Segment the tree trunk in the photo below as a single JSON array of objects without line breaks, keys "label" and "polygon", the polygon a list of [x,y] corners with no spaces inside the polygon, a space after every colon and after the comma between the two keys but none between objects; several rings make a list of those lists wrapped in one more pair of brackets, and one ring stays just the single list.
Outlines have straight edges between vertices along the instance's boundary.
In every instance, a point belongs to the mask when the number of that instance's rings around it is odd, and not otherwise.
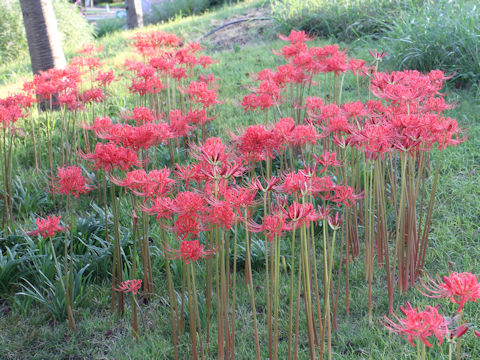
[{"label": "tree trunk", "polygon": [[125,0],[126,9],[127,15],[127,25],[128,29],[132,29],[140,27],[143,27],[143,12],[142,7],[141,0]]},{"label": "tree trunk", "polygon": [[37,74],[41,71],[45,71],[54,68],[65,68],[66,62],[62,48],[56,20],[51,0],[20,0],[29,49],[33,73]]}]

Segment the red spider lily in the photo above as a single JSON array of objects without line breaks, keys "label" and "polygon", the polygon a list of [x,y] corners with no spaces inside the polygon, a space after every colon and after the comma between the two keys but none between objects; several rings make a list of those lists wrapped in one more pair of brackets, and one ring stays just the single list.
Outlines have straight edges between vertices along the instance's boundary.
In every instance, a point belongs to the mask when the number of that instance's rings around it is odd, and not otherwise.
[{"label": "red spider lily", "polygon": [[87,193],[93,189],[87,185],[87,180],[83,177],[81,168],[74,166],[65,166],[61,167],[57,167],[58,174],[56,178],[52,182],[52,192],[65,195],[72,195],[77,199],[81,193]]},{"label": "red spider lily", "polygon": [[156,219],[159,220],[163,218],[167,219],[170,218],[171,214],[170,207],[171,199],[166,197],[157,197],[153,199],[152,200],[152,204],[149,208],[143,205],[140,206],[141,210],[148,214],[152,215],[156,215]]},{"label": "red spider lily", "polygon": [[137,295],[142,283],[142,279],[134,279],[132,280],[127,280],[122,282],[119,286],[119,288],[114,289],[117,291],[127,293],[132,291],[133,295]]},{"label": "red spider lily", "polygon": [[98,143],[97,142],[94,153],[84,153],[80,152],[81,157],[89,161],[93,161],[95,170],[102,169],[107,172],[109,172],[115,168],[118,168],[127,171],[134,166],[143,166],[146,161],[139,161],[136,152],[130,149],[115,145],[112,141],[106,144]]},{"label": "red spider lily", "polygon": [[112,125],[111,119],[107,116],[103,117],[96,117],[94,121],[93,125],[88,125],[84,123],[81,124],[82,128],[95,131],[97,134],[100,133],[104,133],[108,132],[108,131]]},{"label": "red spider lily", "polygon": [[480,338],[480,331],[474,330],[474,333],[476,337]]},{"label": "red spider lily", "polygon": [[145,107],[137,107],[133,109],[133,114],[129,117],[127,118],[135,120],[137,125],[143,125],[147,123],[149,123],[155,120],[155,116],[154,115],[150,109]]},{"label": "red spider lily", "polygon": [[282,210],[286,216],[290,219],[295,226],[295,228],[299,228],[303,225],[307,225],[310,221],[314,221],[318,220],[319,216],[315,211],[311,203],[302,204],[296,203],[298,202],[293,202],[288,208],[287,210]]},{"label": "red spider lily", "polygon": [[275,236],[283,236],[285,230],[291,230],[291,227],[285,223],[285,214],[282,212],[278,212],[271,215],[267,215],[263,217],[261,225],[256,223],[251,219],[248,223],[248,230],[252,232],[264,232],[271,243]]},{"label": "red spider lily", "polygon": [[75,56],[77,57],[73,57],[70,61],[70,65],[78,68],[81,70],[87,70],[91,71],[95,69],[100,67],[101,65],[100,59],[97,57],[91,57]]},{"label": "red spider lily", "polygon": [[298,172],[293,172],[285,174],[283,179],[283,183],[280,185],[275,187],[276,190],[287,194],[291,194],[300,193],[305,194],[310,191],[311,187],[311,183],[310,178],[300,171]]},{"label": "red spider lily", "polygon": [[182,166],[178,164],[176,164],[176,169],[178,169],[173,172],[177,175],[177,177],[184,180],[186,189],[188,192],[189,188],[190,182],[196,178],[198,174],[198,169],[195,165],[190,165]]},{"label": "red spider lily", "polygon": [[103,139],[109,140],[115,143],[132,149],[136,151],[140,149],[147,149],[153,146],[164,143],[168,139],[171,137],[168,124],[164,123],[148,123],[137,127],[134,127],[129,125],[115,124],[103,131],[102,132],[98,131],[97,136]]},{"label": "red spider lily", "polygon": [[333,215],[328,216],[328,223],[331,229],[334,230],[338,230],[340,227],[342,223],[343,218],[342,215],[341,216],[339,212],[337,212],[334,217]]},{"label": "red spider lily", "polygon": [[349,68],[353,73],[355,75],[363,75],[367,74],[368,69],[364,60],[358,59],[351,59],[348,63]]},{"label": "red spider lily", "polygon": [[215,106],[218,103],[217,98],[217,94],[215,89],[210,89],[207,83],[200,81],[191,81],[187,89],[184,90],[186,94],[190,95],[190,98],[193,103],[202,104],[205,109],[211,106]]},{"label": "red spider lily", "polygon": [[183,192],[179,192],[176,197],[171,204],[170,210],[179,215],[193,215],[205,211],[205,200],[203,196],[198,193],[189,191],[185,191]]},{"label": "red spider lily", "polygon": [[160,31],[150,31],[148,32],[137,32],[133,37],[134,40],[133,45],[137,52],[143,56],[147,57],[151,57],[156,55],[169,48],[173,48],[179,46],[183,40],[174,34],[164,32]]},{"label": "red spider lily", "polygon": [[420,291],[426,296],[434,298],[449,298],[451,302],[460,305],[456,312],[461,312],[465,304],[470,301],[475,302],[480,298],[480,285],[477,276],[468,272],[460,273],[454,273],[443,277],[443,282],[437,282],[428,276],[426,281],[421,281],[422,286],[425,288],[426,292]]},{"label": "red spider lily", "polygon": [[207,214],[204,219],[211,224],[215,224],[222,228],[227,230],[231,229],[235,222],[236,218],[232,205],[227,201],[223,201],[214,199],[209,201],[211,205],[208,209]]},{"label": "red spider lily", "polygon": [[102,46],[96,46],[95,44],[91,43],[83,43],[79,49],[75,50],[75,53],[80,54],[86,55],[90,56],[100,52],[103,51],[104,47]]},{"label": "red spider lily", "polygon": [[254,178],[249,185],[249,189],[253,191],[257,191],[266,192],[272,191],[276,186],[276,185],[280,180],[280,178],[276,176],[272,176],[268,182],[266,179],[262,179],[264,180],[265,186],[264,186],[258,177]]},{"label": "red spider lily", "polygon": [[253,161],[255,162],[269,158],[273,159],[275,151],[279,150],[282,144],[282,138],[272,131],[267,130],[263,124],[249,126],[243,134],[238,136],[231,134],[232,139],[238,150],[242,154],[244,159],[248,161]]},{"label": "red spider lily", "polygon": [[215,164],[215,165],[228,159],[229,155],[226,150],[226,148],[221,139],[216,137],[211,137],[206,139],[205,143],[200,145],[190,144],[191,153],[192,157],[200,161],[210,164]]},{"label": "red spider lily", "polygon": [[309,143],[314,145],[320,136],[316,131],[315,127],[312,125],[297,125],[294,129],[289,140],[289,143],[294,146],[302,146]]},{"label": "red spider lily", "polygon": [[64,231],[66,228],[59,226],[60,222],[61,216],[47,216],[47,219],[37,218],[36,221],[37,229],[26,233],[30,236],[35,236],[39,234],[44,238],[51,237],[56,233]]},{"label": "red spider lily", "polygon": [[374,58],[375,61],[381,61],[387,54],[388,53],[384,51],[380,52],[379,53],[376,49],[372,52],[370,49],[369,51],[370,55]]},{"label": "red spider lily", "polygon": [[[314,154],[312,154],[313,158],[321,165],[324,167],[320,170],[320,174],[324,172],[328,169],[329,165],[331,167],[335,167],[342,166],[341,162],[337,160],[335,152],[330,152],[326,151],[318,157]],[[337,171],[338,173],[338,169],[336,169]]]},{"label": "red spider lily", "polygon": [[170,178],[170,170],[165,167],[165,168],[153,170],[147,173],[143,181],[139,182],[137,185],[132,187],[132,191],[135,195],[143,197],[150,198],[159,196],[163,197],[167,195],[170,191],[175,182],[176,181]]},{"label": "red spider lily", "polygon": [[416,308],[412,308],[411,304],[408,301],[405,307],[400,307],[401,311],[405,314],[406,318],[400,318],[394,314],[397,323],[385,316],[382,325],[394,333],[401,335],[406,335],[409,342],[414,348],[416,346],[413,339],[420,339],[427,347],[432,347],[432,345],[428,340],[429,337],[435,336],[441,345],[448,332],[448,323],[444,316],[438,313],[437,307],[427,306],[426,310],[420,311]]},{"label": "red spider lily", "polygon": [[79,94],[79,99],[83,104],[92,103],[98,103],[102,102],[105,98],[104,93],[103,95],[103,90],[99,88],[94,88],[86,90],[83,93]]},{"label": "red spider lily", "polygon": [[3,129],[11,127],[16,121],[24,116],[20,107],[16,105],[7,105],[9,106],[3,105],[0,101],[0,129]]},{"label": "red spider lily", "polygon": [[449,329],[449,338],[452,339],[458,339],[460,338],[468,332],[469,328],[467,325],[463,324],[453,329]]},{"label": "red spider lily", "polygon": [[185,240],[181,242],[179,250],[173,249],[169,249],[169,252],[172,254],[171,259],[183,258],[186,264],[197,261],[200,258],[204,259],[208,258],[214,254],[216,250],[204,250],[202,244],[200,244],[198,240],[193,240],[191,241]]},{"label": "red spider lily", "polygon": [[193,129],[193,127],[189,125],[189,121],[188,117],[184,116],[180,110],[172,110],[169,115],[169,130],[173,137],[178,137],[187,136]]},{"label": "red spider lily", "polygon": [[95,79],[98,83],[100,87],[106,87],[116,80],[114,74],[113,70],[105,72],[100,71],[99,70]]},{"label": "red spider lily", "polygon": [[329,200],[338,204],[342,203],[343,204],[348,207],[354,206],[355,200],[363,198],[363,194],[354,194],[353,189],[353,188],[349,186],[339,185],[340,186],[335,186],[333,190],[334,194],[328,197],[328,201]]}]

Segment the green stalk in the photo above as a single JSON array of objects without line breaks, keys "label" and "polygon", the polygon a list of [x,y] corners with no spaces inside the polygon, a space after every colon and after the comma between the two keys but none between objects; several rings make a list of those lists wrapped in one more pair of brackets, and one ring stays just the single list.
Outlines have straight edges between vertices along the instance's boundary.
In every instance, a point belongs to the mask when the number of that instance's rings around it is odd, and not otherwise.
[{"label": "green stalk", "polygon": [[178,342],[177,331],[176,316],[177,312],[176,305],[176,299],[174,295],[174,290],[170,267],[170,261],[167,255],[167,243],[165,234],[165,230],[162,225],[160,227],[161,229],[162,245],[165,261],[168,288],[169,294],[171,323],[174,348],[174,352],[175,360],[178,360]]},{"label": "green stalk", "polygon": [[293,294],[294,282],[295,252],[295,235],[296,229],[295,227],[296,225],[294,221],[293,226],[291,242],[291,258],[290,281],[289,304],[289,317],[288,340],[288,360],[291,360],[291,340],[292,336],[293,316]]},{"label": "green stalk", "polygon": [[257,325],[255,299],[252,274],[251,267],[251,253],[249,237],[249,233],[247,223],[247,210],[245,207],[245,219],[246,241],[246,260],[248,268],[248,272],[250,292],[251,297],[252,311],[254,326],[254,330],[256,349],[256,356],[257,360],[261,360],[260,352],[259,339]]}]

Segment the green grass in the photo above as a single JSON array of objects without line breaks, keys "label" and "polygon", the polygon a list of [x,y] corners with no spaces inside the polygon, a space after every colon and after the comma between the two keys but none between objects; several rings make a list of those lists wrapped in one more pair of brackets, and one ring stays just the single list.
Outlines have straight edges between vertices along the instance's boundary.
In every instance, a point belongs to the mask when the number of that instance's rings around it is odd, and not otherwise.
[{"label": "green grass", "polygon": [[[141,336],[138,342],[132,340],[128,316],[120,319],[109,314],[109,282],[98,280],[88,286],[86,300],[75,310],[79,332],[70,336],[66,322],[54,323],[45,309],[34,305],[27,306],[11,295],[3,302],[14,310],[0,316],[0,358],[11,359],[167,359],[172,358],[172,346],[166,299],[165,277],[159,257],[155,257],[156,298],[142,308],[139,319]],[[450,270],[479,272],[480,264],[480,154],[480,102],[477,94],[467,91],[451,92],[447,99],[459,102],[449,115],[457,118],[461,125],[469,128],[467,142],[445,151],[441,171],[441,177],[437,192],[430,247],[425,268],[430,274],[444,274]],[[367,319],[367,291],[360,257],[353,265],[351,271],[351,314],[346,316],[342,296],[339,303],[338,328],[333,338],[334,359],[410,359],[415,357],[415,351],[405,340],[390,334],[377,321],[388,310],[384,274],[380,268],[374,280],[374,324],[370,326]],[[211,68],[215,76],[221,78],[217,116],[213,130],[218,135],[226,137],[228,132],[261,120],[260,115],[253,113],[244,114],[243,109],[238,106],[249,82],[247,74],[278,65],[277,59],[270,50],[280,48],[282,43],[268,36],[255,43],[232,50],[209,53],[220,61]],[[217,12],[179,20],[156,28],[177,33],[189,38],[208,31],[212,20],[221,20],[243,12],[251,6],[258,6],[262,3],[257,1],[224,8]],[[254,357],[251,307],[240,268],[238,281],[237,334],[237,359],[250,359]],[[97,42],[106,48],[102,59],[109,65],[121,64],[128,54],[127,41],[132,32],[122,32],[109,35]],[[263,291],[264,274],[260,265],[254,273],[255,284],[259,284],[256,297],[261,343],[266,344],[267,335],[264,331],[266,319]],[[9,70],[14,76],[3,82],[3,91],[28,74],[28,61],[19,64],[5,64],[0,70],[0,78],[5,78]],[[420,295],[416,289],[410,289],[406,295],[397,295],[395,302],[397,308],[407,300],[418,306],[436,303]],[[464,351],[474,359],[480,357],[480,341],[470,333],[464,342]],[[379,48],[378,43],[372,42],[351,48],[351,55],[368,59],[368,48]],[[466,312],[476,330],[480,324],[479,305],[467,304]],[[32,222],[32,213],[40,200],[30,199],[24,210],[25,227]],[[308,351],[305,326],[302,322],[299,360],[307,358]],[[28,171],[20,171],[21,182],[34,193],[41,192],[41,186],[30,183]],[[286,322],[281,325],[281,359],[285,359],[286,345]],[[448,359],[444,345],[444,353],[430,352],[429,359]],[[288,281],[284,272],[281,298],[286,298]],[[346,90],[345,101],[355,99],[355,91]],[[189,348],[182,345],[179,352],[189,359]],[[187,331],[179,342],[189,344]],[[86,200],[80,207],[85,212],[90,211]],[[216,337],[212,326],[212,346],[214,351]],[[120,100],[123,95],[117,88],[115,94]],[[281,317],[286,320],[286,302]],[[8,240],[0,237],[0,248]],[[0,300],[0,311],[5,312],[5,308]],[[442,310],[452,310],[443,303]],[[46,202],[43,206],[53,207],[54,204]],[[122,106],[119,99],[114,108]],[[267,357],[264,346],[262,358]],[[128,209],[122,215],[128,218]],[[17,168],[23,164],[21,159]]]}]

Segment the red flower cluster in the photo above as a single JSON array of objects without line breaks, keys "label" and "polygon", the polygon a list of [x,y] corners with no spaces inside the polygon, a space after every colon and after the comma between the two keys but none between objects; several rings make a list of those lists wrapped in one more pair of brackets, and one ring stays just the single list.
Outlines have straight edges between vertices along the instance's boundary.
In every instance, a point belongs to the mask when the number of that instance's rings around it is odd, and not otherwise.
[{"label": "red flower cluster", "polygon": [[475,302],[480,298],[480,284],[476,275],[468,272],[460,273],[454,273],[443,277],[443,282],[435,282],[432,278],[428,277],[426,282],[421,282],[426,291],[421,293],[427,296],[434,298],[448,298],[453,303],[459,305],[458,312],[462,311],[466,303],[470,301]]},{"label": "red flower cluster", "polygon": [[83,177],[81,168],[74,166],[65,166],[57,168],[58,173],[56,178],[52,182],[52,188],[53,192],[64,195],[72,195],[76,198],[78,198],[80,194],[89,192],[92,188],[88,187],[86,178]]},{"label": "red flower cluster", "polygon": [[435,335],[440,345],[449,331],[448,328],[448,323],[444,316],[438,313],[437,308],[429,306],[424,310],[419,311],[417,308],[413,308],[408,301],[405,307],[399,307],[406,317],[404,318],[395,317],[396,323],[387,317],[384,317],[384,321],[382,324],[388,329],[396,334],[405,335],[412,346],[416,346],[413,340],[420,340],[429,347],[433,346],[427,339]]},{"label": "red flower cluster", "polygon": [[26,233],[30,236],[35,236],[40,234],[43,238],[52,237],[55,233],[64,231],[66,228],[59,226],[61,217],[59,216],[47,216],[47,219],[37,218],[36,221],[37,229]]},{"label": "red flower cluster", "polygon": [[142,279],[134,279],[132,280],[127,280],[120,283],[119,288],[115,289],[117,291],[126,293],[131,292],[135,295],[137,294],[140,288],[142,283]]}]

